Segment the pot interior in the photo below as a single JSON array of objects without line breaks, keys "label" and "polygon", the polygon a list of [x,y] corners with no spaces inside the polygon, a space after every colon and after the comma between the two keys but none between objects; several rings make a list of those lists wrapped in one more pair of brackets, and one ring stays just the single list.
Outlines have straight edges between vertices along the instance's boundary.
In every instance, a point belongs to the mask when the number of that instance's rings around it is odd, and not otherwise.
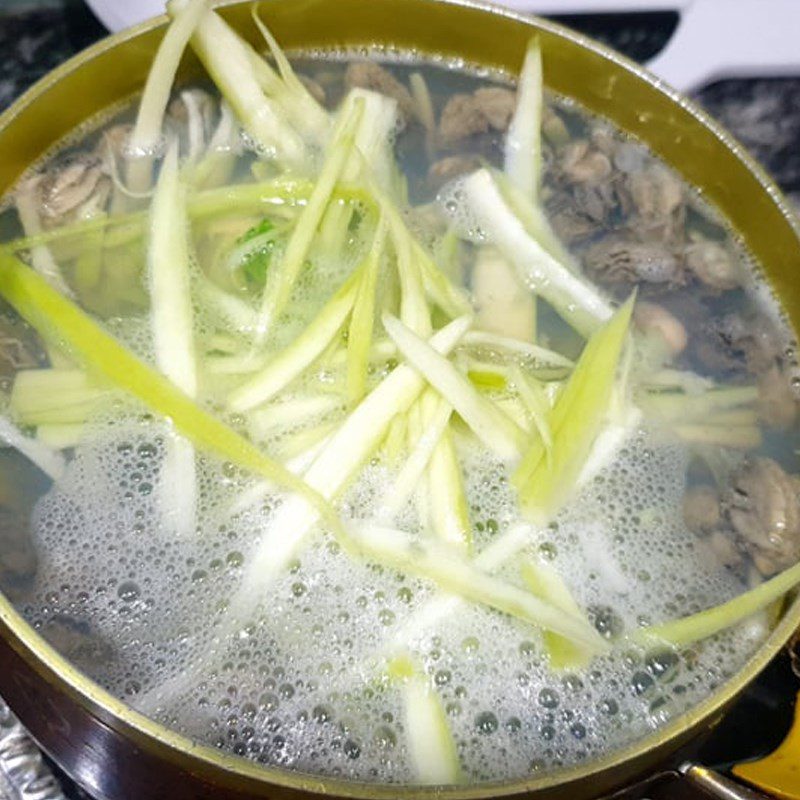
[{"label": "pot interior", "polygon": [[[764,272],[793,323],[800,312],[800,284],[793,278],[800,263],[800,240],[796,223],[772,184],[728,136],[689,103],[671,93],[629,62],[582,38],[547,23],[529,20],[481,5],[411,0],[307,0],[270,3],[266,11],[273,33],[288,50],[339,50],[367,46],[461,59],[465,62],[516,74],[533,27],[541,33],[547,87],[642,140],[720,210]],[[140,88],[163,28],[149,23],[136,31],[109,38],[43,80],[0,119],[0,194],[6,191],[26,168],[57,146],[75,127],[131,98]],[[187,770],[196,770],[221,786],[237,785],[243,796],[267,792],[264,781],[298,791],[320,790],[343,796],[423,796],[427,790],[366,786],[261,768],[191,743],[129,710],[72,669],[30,630],[8,601],[3,601],[0,615],[16,657],[15,670],[32,673],[55,694],[82,708],[116,735]],[[800,605],[795,602],[749,664],[696,707],[632,746],[577,766],[518,781],[436,792],[452,796],[483,797],[539,792],[543,798],[588,796],[628,778],[672,750],[723,707],[778,651],[800,619]],[[13,532],[24,531],[31,504],[43,487],[36,473],[7,455],[4,485]],[[225,18],[256,45],[247,3],[224,8]],[[16,557],[23,562],[36,558],[26,534],[11,541]],[[18,695],[23,714],[35,691],[4,686],[0,680],[0,690]],[[21,589],[7,571],[1,588],[12,602]],[[200,69],[193,57],[184,58],[181,79],[189,81]]]}]

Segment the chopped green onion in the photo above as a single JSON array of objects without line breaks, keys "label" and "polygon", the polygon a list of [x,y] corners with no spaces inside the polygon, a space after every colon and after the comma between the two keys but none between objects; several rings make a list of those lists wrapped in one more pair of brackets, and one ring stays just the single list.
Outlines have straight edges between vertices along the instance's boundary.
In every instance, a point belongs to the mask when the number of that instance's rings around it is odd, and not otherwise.
[{"label": "chopped green onion", "polygon": [[[189,397],[194,398],[197,393],[197,370],[193,331],[193,312],[190,285],[189,231],[186,211],[185,189],[180,180],[178,168],[178,144],[173,141],[162,164],[150,209],[150,233],[148,249],[148,269],[153,339],[156,365],[162,373]],[[196,529],[197,481],[195,453],[191,443],[180,437],[170,437],[167,441],[164,458],[159,475],[157,499],[163,520],[167,528],[183,538]]]},{"label": "chopped green onion", "polygon": [[762,443],[762,435],[760,427],[756,425],[733,426],[710,424],[687,424],[683,425],[676,425],[673,429],[679,438],[687,442],[702,445],[715,445],[737,449],[748,450],[759,447]]},{"label": "chopped green onion", "polygon": [[261,407],[248,415],[248,427],[254,439],[263,439],[267,434],[286,427],[295,426],[306,421],[311,418],[325,416],[335,411],[341,411],[344,407],[340,398],[332,394],[322,394],[304,397],[297,397]]},{"label": "chopped green onion", "polygon": [[512,373],[514,384],[520,397],[538,432],[545,450],[548,468],[552,468],[553,442],[553,437],[549,419],[551,411],[551,406],[543,389],[536,380],[525,375],[519,367],[515,367]]},{"label": "chopped green onion", "polygon": [[708,417],[714,417],[710,421],[715,422],[717,413],[757,402],[758,396],[758,388],[754,386],[719,387],[700,393],[688,393],[670,392],[648,393],[640,398],[643,409],[656,414],[664,421],[679,421],[698,420]]}]

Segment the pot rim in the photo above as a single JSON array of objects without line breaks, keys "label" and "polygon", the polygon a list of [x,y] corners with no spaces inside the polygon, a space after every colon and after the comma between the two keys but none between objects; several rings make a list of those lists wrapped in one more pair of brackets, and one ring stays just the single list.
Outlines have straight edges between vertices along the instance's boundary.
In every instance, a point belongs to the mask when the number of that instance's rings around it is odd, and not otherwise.
[{"label": "pot rim", "polygon": [[[432,798],[478,800],[530,793],[591,778],[595,774],[616,768],[680,737],[682,733],[713,718],[758,675],[781,650],[800,624],[800,595],[788,603],[778,624],[750,659],[737,672],[702,701],[657,730],[600,758],[546,772],[541,776],[461,786],[436,787],[358,782],[262,765],[197,742],[154,721],[127,705],[81,672],[42,638],[0,591],[0,628],[5,628],[11,645],[39,674],[96,716],[123,724],[126,734],[168,748],[175,757],[185,756],[256,785],[270,784],[301,791],[369,800],[425,800]],[[528,27],[544,30],[589,50],[629,72],[687,112],[742,163],[781,212],[800,243],[800,221],[770,176],[732,135],[702,109],[634,61],[584,35],[549,20],[517,12],[480,0],[429,0],[433,3],[470,9],[504,17]],[[67,60],[40,79],[0,115],[0,131],[8,127],[24,109],[36,102],[46,91],[87,62],[123,43],[167,24],[166,14],[105,38]],[[240,4],[243,0],[225,0],[214,7]]]}]

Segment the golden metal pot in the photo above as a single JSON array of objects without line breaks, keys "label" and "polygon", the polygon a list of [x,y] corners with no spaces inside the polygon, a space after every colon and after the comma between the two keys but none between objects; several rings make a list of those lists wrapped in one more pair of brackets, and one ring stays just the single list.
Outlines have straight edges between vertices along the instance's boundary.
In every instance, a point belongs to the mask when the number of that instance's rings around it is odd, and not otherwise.
[{"label": "golden metal pot", "polygon": [[[800,226],[774,184],[731,137],[701,111],[622,56],[561,27],[468,0],[277,0],[268,4],[267,17],[277,37],[288,49],[330,48],[377,45],[451,56],[517,73],[528,38],[535,29],[541,33],[546,85],[639,137],[716,204],[744,240],[782,300],[796,330],[800,317]],[[600,759],[545,775],[495,784],[437,789],[360,784],[265,768],[182,737],[136,713],[90,681],[43,641],[5,598],[0,596],[0,691],[43,748],[97,798],[195,799],[298,798],[321,794],[351,798],[454,798],[533,797],[549,800],[591,798],[627,782],[659,764],[718,718],[721,712],[782,648],[800,623],[800,598],[788,605],[778,626],[746,666],[704,701],[653,734]],[[0,196],[9,189],[17,177],[79,124],[139,92],[165,25],[163,17],[102,41],[46,76],[0,117]],[[224,16],[247,37],[255,35],[246,4],[226,6]],[[199,69],[196,61],[187,55],[181,68],[184,79]]]}]

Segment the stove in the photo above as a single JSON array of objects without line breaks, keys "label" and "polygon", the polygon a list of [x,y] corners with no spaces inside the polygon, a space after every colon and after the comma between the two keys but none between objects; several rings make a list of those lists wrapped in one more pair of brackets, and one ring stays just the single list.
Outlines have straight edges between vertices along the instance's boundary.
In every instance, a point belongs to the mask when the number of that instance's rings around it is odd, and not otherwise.
[{"label": "stove", "polygon": [[[725,80],[705,87],[696,93],[694,98],[719,120],[760,160],[795,204],[800,208],[800,74],[794,77]],[[0,112],[31,84],[66,59],[106,34],[105,29],[80,0],[0,0]],[[800,644],[796,653],[785,652],[775,659],[712,731],[682,754],[686,759],[723,770],[732,763],[761,756],[774,749],[791,726],[794,698],[800,688]],[[40,751],[6,705],[0,699],[0,800],[93,800]],[[604,42],[638,61],[647,61],[664,47],[678,24],[678,13],[658,12],[553,16],[556,20]],[[623,800],[700,800],[701,794],[674,778],[653,776],[649,784],[628,789]]]}]

